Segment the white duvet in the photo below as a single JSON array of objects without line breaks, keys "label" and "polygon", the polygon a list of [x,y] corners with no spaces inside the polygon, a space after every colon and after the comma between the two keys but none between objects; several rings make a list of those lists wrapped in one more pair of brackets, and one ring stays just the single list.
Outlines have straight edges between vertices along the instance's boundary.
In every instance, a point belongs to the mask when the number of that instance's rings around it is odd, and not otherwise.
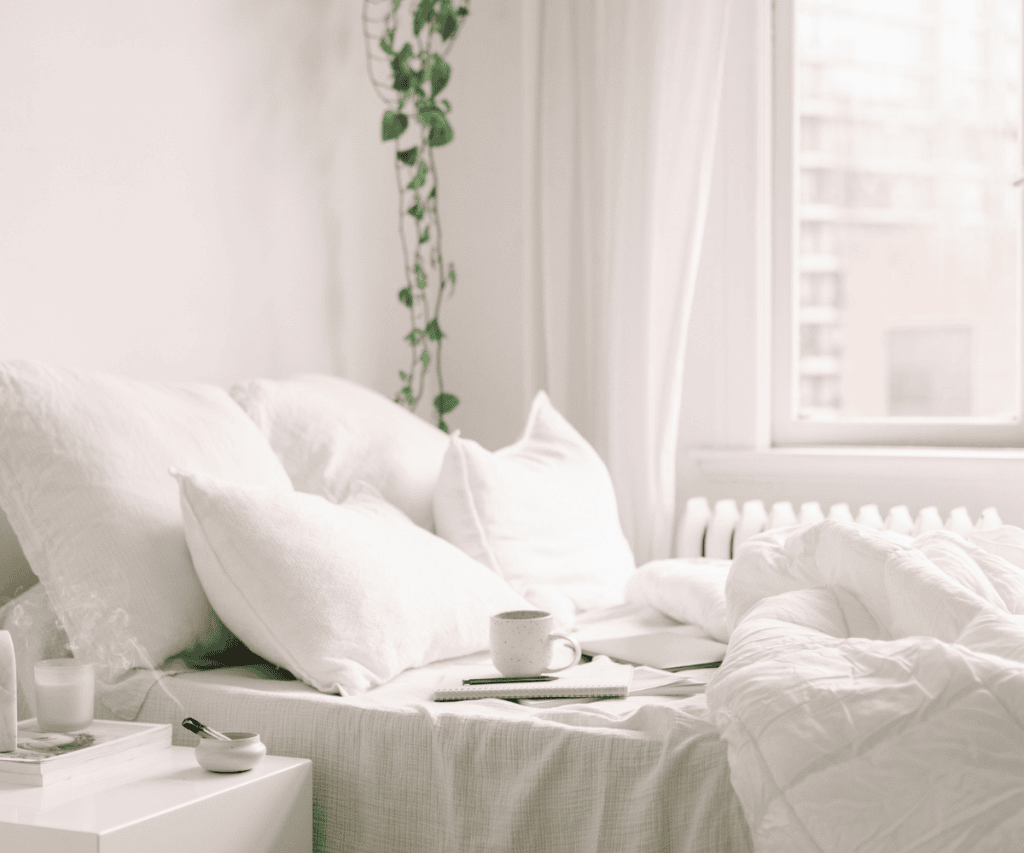
[{"label": "white duvet", "polygon": [[742,803],[757,851],[1008,851],[1024,849],[1024,571],[994,552],[1013,555],[1024,552],[991,540],[983,547],[946,532],[929,533],[914,540],[890,538],[847,524],[828,522],[784,536],[767,534],[749,542],[733,562],[726,588],[731,635],[728,656],[706,695],[715,721],[727,743],[732,783]]}]

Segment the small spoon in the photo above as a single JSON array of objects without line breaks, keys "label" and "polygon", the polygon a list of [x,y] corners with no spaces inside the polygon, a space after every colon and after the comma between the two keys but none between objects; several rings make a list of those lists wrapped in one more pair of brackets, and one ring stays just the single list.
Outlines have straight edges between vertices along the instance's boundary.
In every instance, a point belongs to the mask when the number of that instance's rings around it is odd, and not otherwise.
[{"label": "small spoon", "polygon": [[191,717],[187,717],[182,721],[181,725],[188,730],[204,738],[226,741],[230,741],[231,738],[211,728]]}]

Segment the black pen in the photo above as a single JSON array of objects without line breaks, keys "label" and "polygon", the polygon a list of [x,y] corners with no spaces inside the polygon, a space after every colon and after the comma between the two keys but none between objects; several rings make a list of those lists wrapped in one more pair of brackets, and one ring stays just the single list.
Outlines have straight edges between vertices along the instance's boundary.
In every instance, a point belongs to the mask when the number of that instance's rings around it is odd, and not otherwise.
[{"label": "black pen", "polygon": [[534,682],[547,682],[556,680],[556,677],[540,675],[541,676],[525,676],[501,677],[466,679],[462,680],[464,685],[477,685],[515,683]]}]

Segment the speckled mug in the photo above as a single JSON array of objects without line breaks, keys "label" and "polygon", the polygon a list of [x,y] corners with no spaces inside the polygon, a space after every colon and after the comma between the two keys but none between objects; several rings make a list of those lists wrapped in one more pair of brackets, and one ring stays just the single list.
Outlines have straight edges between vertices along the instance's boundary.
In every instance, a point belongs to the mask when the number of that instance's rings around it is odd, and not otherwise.
[{"label": "speckled mug", "polygon": [[[576,665],[581,659],[581,648],[576,640],[563,634],[553,633],[554,616],[546,611],[523,610],[499,613],[490,617],[490,646],[493,665],[505,676],[528,676],[564,670]],[[571,662],[561,667],[551,667],[553,645],[556,638],[571,644],[574,653]]]}]

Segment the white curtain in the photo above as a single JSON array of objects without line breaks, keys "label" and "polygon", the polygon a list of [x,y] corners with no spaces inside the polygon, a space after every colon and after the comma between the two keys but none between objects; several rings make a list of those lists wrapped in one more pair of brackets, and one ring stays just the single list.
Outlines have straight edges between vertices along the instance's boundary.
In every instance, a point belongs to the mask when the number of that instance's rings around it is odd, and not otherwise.
[{"label": "white curtain", "polygon": [[675,517],[677,452],[685,350],[709,195],[719,109],[730,0],[535,0],[526,7],[527,65],[527,312],[527,392],[546,387],[555,404],[600,451],[612,474],[625,531],[639,563],[670,555]]}]

